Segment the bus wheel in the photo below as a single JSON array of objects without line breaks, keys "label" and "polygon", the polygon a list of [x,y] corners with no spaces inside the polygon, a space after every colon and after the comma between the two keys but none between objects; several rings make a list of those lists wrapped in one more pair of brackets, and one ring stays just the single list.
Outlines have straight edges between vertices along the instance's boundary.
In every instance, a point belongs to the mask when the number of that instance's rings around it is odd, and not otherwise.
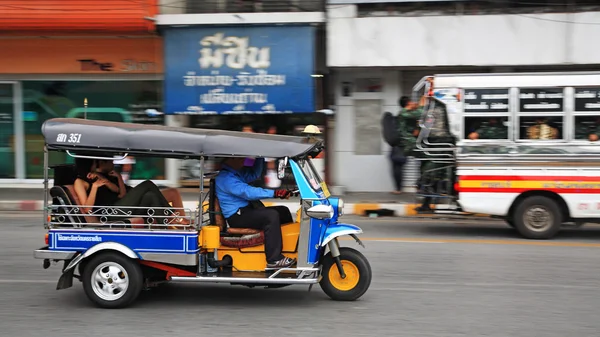
[{"label": "bus wheel", "polygon": [[514,216],[514,223],[515,227],[522,236],[529,239],[551,239],[560,229],[562,218],[559,205],[553,200],[549,198],[541,196],[533,196],[525,199],[516,209]]}]

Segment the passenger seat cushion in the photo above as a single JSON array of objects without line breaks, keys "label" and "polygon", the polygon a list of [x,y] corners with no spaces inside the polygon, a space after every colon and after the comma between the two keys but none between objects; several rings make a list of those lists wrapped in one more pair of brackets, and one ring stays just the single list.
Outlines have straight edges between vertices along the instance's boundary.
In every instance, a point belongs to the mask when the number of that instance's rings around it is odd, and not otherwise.
[{"label": "passenger seat cushion", "polygon": [[74,186],[75,185],[65,185],[62,187],[66,188],[74,205],[81,205],[81,203],[75,191]]},{"label": "passenger seat cushion", "polygon": [[239,236],[222,236],[220,240],[222,245],[227,247],[234,248],[246,248],[258,246],[264,244],[264,232],[261,232],[254,234]]}]

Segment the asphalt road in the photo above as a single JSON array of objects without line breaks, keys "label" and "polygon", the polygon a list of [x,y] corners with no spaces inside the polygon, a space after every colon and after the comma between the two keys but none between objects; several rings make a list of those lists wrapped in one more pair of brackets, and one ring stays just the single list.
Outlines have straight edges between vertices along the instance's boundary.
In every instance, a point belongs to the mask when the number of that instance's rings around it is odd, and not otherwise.
[{"label": "asphalt road", "polygon": [[143,294],[134,307],[120,310],[101,310],[90,305],[79,283],[67,290],[55,291],[59,265],[44,271],[39,260],[33,259],[32,251],[43,245],[44,231],[36,218],[0,213],[0,335],[10,337],[42,336],[46,337],[89,336],[271,336],[426,336],[445,337],[462,336],[533,337],[598,336],[600,322],[597,318],[599,280],[600,230],[596,227],[565,231],[554,240],[541,242],[521,239],[507,226],[499,222],[450,223],[416,219],[370,219],[351,217],[345,220],[363,226],[366,249],[359,248],[352,240],[342,244],[362,249],[370,260],[374,274],[370,290],[360,300],[353,302],[335,302],[328,299],[317,285],[309,294],[306,285],[270,290],[207,284],[201,285],[177,284]]}]

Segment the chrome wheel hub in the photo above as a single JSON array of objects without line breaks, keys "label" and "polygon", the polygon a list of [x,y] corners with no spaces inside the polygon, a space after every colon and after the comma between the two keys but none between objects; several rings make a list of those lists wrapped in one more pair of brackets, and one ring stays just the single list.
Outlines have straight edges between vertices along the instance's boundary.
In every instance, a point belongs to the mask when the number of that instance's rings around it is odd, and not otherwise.
[{"label": "chrome wheel hub", "polygon": [[128,288],[129,284],[129,279],[126,271],[122,266],[115,262],[104,262],[95,268],[91,276],[91,283],[94,293],[100,298],[107,301],[113,301],[117,300],[123,296]]}]

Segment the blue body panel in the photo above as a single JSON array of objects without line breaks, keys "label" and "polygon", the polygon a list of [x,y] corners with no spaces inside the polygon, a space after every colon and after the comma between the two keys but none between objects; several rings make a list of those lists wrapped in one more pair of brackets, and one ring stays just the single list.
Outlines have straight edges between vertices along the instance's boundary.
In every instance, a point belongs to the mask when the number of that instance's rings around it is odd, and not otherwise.
[{"label": "blue body panel", "polygon": [[[323,248],[321,244],[328,226],[333,223],[337,223],[337,216],[335,216],[331,219],[322,220],[310,218],[310,225],[308,243],[308,251],[307,262],[310,264],[314,264],[318,262],[322,252]],[[328,205],[330,204],[323,191],[315,191],[311,186],[299,165],[294,160],[290,160],[289,163],[294,175],[302,199],[321,199],[312,201],[313,206],[321,204]]]},{"label": "blue body panel", "polygon": [[125,230],[92,230],[70,229],[51,229],[49,232],[49,250],[72,251],[83,252],[100,243],[111,242],[119,243],[129,248],[139,256],[139,253],[184,254],[195,254],[199,251],[198,242],[198,232],[181,232]]}]

